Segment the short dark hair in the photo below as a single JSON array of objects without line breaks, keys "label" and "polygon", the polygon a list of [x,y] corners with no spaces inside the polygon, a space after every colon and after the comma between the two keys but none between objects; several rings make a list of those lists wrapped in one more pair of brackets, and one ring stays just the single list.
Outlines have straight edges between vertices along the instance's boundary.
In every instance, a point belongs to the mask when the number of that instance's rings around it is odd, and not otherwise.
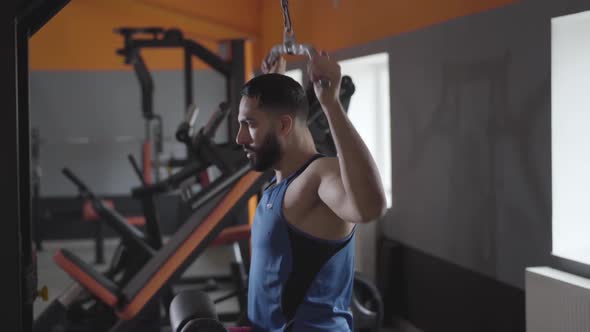
[{"label": "short dark hair", "polygon": [[309,111],[308,99],[302,86],[296,81],[290,77],[282,74],[271,73],[257,76],[246,83],[242,88],[241,95],[252,98],[258,98],[259,106],[262,111],[274,111],[290,113],[306,121]]}]

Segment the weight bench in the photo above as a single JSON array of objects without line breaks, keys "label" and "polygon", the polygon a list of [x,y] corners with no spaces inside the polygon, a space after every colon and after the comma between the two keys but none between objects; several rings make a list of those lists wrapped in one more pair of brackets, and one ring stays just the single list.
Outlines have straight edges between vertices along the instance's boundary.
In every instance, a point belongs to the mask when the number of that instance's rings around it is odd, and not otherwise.
[{"label": "weight bench", "polygon": [[196,257],[211,244],[215,243],[219,244],[228,243],[249,234],[249,227],[231,228],[222,232],[226,223],[231,219],[233,213],[245,206],[247,199],[258,192],[264,183],[270,179],[270,174],[251,171],[248,166],[244,166],[237,172],[227,178],[218,190],[202,197],[198,203],[204,207],[199,209],[191,216],[160,250],[154,252],[152,256],[128,282],[123,285],[118,285],[67,250],[60,250],[55,256],[56,262],[79,284],[95,297],[111,308],[118,318],[116,322],[108,331],[112,332],[131,331],[138,322],[137,318],[150,302],[151,304],[166,286],[175,279],[179,278]]}]

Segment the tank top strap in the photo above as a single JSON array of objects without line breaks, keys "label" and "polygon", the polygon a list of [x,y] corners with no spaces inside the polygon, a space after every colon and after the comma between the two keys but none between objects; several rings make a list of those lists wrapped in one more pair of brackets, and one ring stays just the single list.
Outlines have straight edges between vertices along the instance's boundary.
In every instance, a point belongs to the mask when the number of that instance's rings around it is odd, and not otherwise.
[{"label": "tank top strap", "polygon": [[318,153],[313,156],[307,161],[296,171],[287,177],[285,180],[286,185],[288,185],[296,178],[314,161],[322,157],[325,157],[325,155],[321,154]]},{"label": "tank top strap", "polygon": [[[321,154],[316,154],[308,160],[298,169],[280,182],[281,183],[276,183],[276,176],[273,176],[270,182],[265,189],[265,193],[269,192],[269,201],[273,204],[282,203],[283,196],[291,182],[298,176],[315,160],[325,155]],[[278,200],[278,202],[274,201]]]}]

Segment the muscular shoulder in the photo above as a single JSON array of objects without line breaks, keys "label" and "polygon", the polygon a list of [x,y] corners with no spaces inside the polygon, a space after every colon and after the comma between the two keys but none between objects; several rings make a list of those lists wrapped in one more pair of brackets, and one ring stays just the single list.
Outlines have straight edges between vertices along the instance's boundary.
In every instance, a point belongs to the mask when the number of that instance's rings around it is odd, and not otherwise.
[{"label": "muscular shoulder", "polygon": [[300,193],[304,193],[310,197],[320,198],[316,195],[321,183],[325,180],[333,177],[337,177],[340,173],[338,159],[333,157],[324,157],[314,160],[292,184],[292,192]]},{"label": "muscular shoulder", "polygon": [[310,174],[319,179],[334,176],[340,175],[339,163],[337,157],[323,157],[317,159],[310,164],[309,169]]}]

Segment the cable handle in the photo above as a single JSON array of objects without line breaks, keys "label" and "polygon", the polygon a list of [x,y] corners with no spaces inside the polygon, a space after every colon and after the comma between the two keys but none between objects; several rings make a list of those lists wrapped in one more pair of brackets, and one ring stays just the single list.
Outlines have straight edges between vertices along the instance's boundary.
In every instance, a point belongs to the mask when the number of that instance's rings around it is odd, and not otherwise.
[{"label": "cable handle", "polygon": [[[289,0],[280,0],[284,21],[283,44],[280,44],[273,47],[267,59],[271,64],[277,61],[280,56],[285,54],[296,55],[307,55],[310,60],[313,55],[318,55],[318,52],[311,45],[305,44],[298,44],[296,41],[289,10]],[[313,84],[318,83],[321,87],[326,88],[330,87],[331,83],[328,79],[320,79]]]},{"label": "cable handle", "polygon": [[[281,55],[306,55],[310,61],[313,55],[317,56],[319,54],[316,49],[312,46],[308,44],[286,43],[282,43],[274,46],[271,50],[267,58],[268,63],[272,63],[276,62]],[[324,88],[328,88],[331,86],[331,82],[326,79],[320,79],[314,82],[320,84],[320,86]]]}]

